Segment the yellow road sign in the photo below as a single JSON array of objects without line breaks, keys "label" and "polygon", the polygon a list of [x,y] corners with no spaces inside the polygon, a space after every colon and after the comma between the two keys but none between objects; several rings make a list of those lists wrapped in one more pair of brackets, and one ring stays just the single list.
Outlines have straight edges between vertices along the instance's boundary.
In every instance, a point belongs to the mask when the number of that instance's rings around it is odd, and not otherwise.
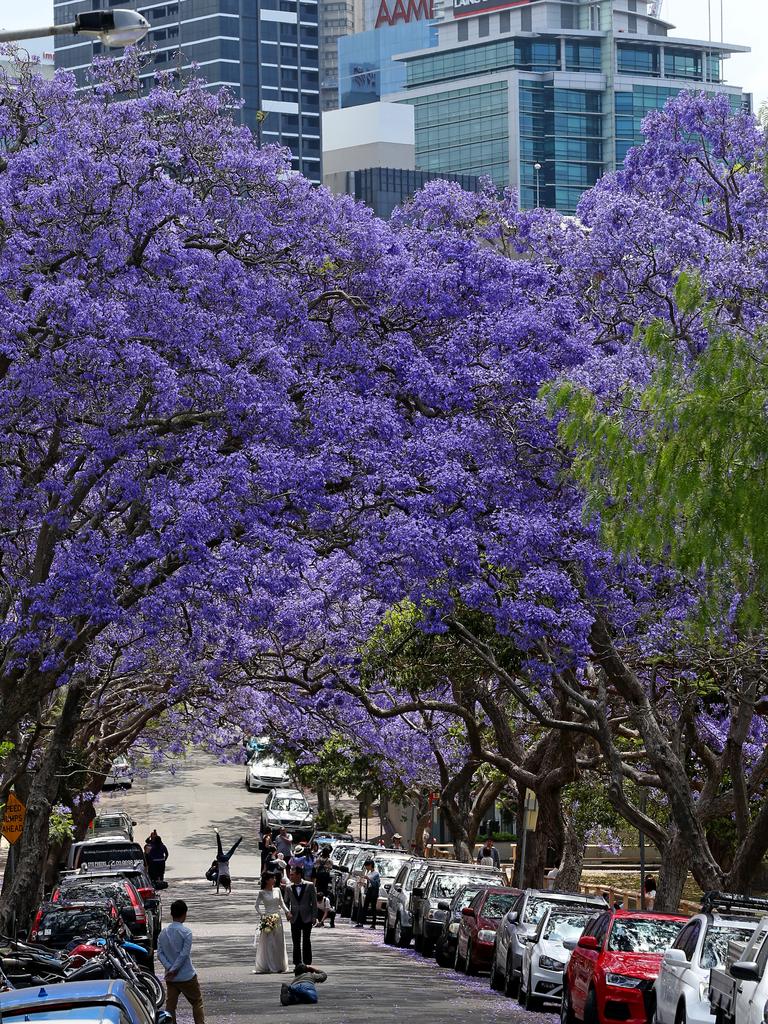
[{"label": "yellow road sign", "polygon": [[14,793],[10,793],[7,800],[1,827],[0,831],[5,839],[11,844],[15,843],[21,836],[23,829],[26,811],[26,807]]},{"label": "yellow road sign", "polygon": [[539,806],[537,798],[534,792],[530,789],[526,789],[524,807],[524,828],[530,831],[536,831],[539,811]]}]

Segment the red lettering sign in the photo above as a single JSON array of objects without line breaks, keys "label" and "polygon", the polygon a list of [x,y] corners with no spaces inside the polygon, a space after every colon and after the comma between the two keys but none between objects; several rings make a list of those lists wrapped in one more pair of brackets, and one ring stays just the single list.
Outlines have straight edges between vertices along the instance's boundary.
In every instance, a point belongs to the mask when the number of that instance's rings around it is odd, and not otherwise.
[{"label": "red lettering sign", "polygon": [[433,0],[394,0],[393,6],[389,8],[387,0],[381,0],[375,25],[378,29],[383,23],[393,26],[401,22],[406,23],[419,20],[428,20],[434,18]]}]

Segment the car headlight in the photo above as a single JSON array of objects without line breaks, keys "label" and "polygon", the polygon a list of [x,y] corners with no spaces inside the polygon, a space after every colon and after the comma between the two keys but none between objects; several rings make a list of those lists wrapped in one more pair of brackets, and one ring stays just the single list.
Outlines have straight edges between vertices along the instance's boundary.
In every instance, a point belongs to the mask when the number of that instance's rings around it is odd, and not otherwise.
[{"label": "car headlight", "polygon": [[478,931],[478,941],[488,943],[494,942],[495,936],[495,930],[491,929],[482,929]]},{"label": "car headlight", "polygon": [[643,979],[609,972],[606,975],[606,983],[611,986],[625,988],[638,988],[641,984]]},{"label": "car headlight", "polygon": [[564,971],[565,963],[548,956],[541,956],[538,961],[541,968],[554,971]]},{"label": "car headlight", "polygon": [[451,935],[457,935],[459,930],[459,922],[458,921],[450,923],[448,930]]},{"label": "car headlight", "polygon": [[427,920],[434,921],[443,921],[445,918],[445,911],[441,910],[434,910],[430,909],[426,915]]}]

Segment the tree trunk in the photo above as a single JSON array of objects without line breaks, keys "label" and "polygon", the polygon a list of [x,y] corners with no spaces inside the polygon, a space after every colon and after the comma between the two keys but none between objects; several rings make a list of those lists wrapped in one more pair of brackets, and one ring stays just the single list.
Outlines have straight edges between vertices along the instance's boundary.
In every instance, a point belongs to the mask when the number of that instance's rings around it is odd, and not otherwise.
[{"label": "tree trunk", "polygon": [[74,683],[69,686],[60,716],[33,779],[26,803],[26,814],[22,836],[19,841],[18,856],[13,880],[0,897],[0,932],[7,934],[12,927],[14,915],[18,926],[25,928],[40,901],[44,868],[48,851],[48,833],[50,813],[59,789],[61,770],[78,723],[79,711],[85,695],[84,683]]},{"label": "tree trunk", "polygon": [[563,818],[562,854],[554,887],[555,891],[572,892],[578,892],[583,866],[585,847],[584,841],[580,838],[569,816],[564,813]]},{"label": "tree trunk", "polygon": [[660,869],[654,909],[663,912],[673,912],[677,911],[683,892],[688,873],[689,863],[689,845],[688,840],[675,830],[672,835],[669,843],[662,852],[662,864]]},{"label": "tree trunk", "polygon": [[324,782],[318,780],[316,786],[316,792],[318,804],[318,813],[330,816],[332,810],[330,796],[328,789]]},{"label": "tree trunk", "polygon": [[746,835],[736,851],[731,869],[724,883],[729,892],[751,893],[768,847],[768,798],[765,798]]}]

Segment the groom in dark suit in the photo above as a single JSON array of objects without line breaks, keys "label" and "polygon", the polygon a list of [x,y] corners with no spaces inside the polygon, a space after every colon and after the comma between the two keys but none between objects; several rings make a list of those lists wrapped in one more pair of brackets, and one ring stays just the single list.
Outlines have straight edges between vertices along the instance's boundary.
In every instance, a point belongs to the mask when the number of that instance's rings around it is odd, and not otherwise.
[{"label": "groom in dark suit", "polygon": [[317,915],[317,893],[314,884],[304,880],[302,867],[295,867],[290,870],[290,886],[287,891],[289,917],[293,942],[293,963],[309,965],[312,961],[311,933]]}]

